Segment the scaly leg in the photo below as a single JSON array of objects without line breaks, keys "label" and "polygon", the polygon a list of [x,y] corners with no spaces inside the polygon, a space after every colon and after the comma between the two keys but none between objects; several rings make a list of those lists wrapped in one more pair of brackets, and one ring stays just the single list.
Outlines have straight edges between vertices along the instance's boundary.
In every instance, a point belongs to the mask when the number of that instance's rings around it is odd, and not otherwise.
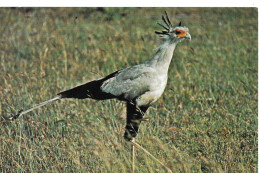
[{"label": "scaly leg", "polygon": [[172,172],[166,165],[156,158],[149,152],[144,148],[137,143],[135,142],[134,138],[130,141],[133,145],[134,146],[139,149],[143,151],[149,156],[159,163],[166,169],[168,169],[166,170],[170,173],[172,173]]},{"label": "scaly leg", "polygon": [[[132,172],[135,173],[135,147],[136,146],[132,145]],[[132,141],[135,141],[135,138],[133,138]]]}]

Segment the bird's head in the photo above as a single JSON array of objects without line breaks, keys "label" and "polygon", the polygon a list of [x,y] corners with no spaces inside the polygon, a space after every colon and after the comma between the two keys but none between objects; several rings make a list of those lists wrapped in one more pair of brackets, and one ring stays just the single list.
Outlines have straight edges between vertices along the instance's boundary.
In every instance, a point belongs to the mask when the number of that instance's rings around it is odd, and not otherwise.
[{"label": "bird's head", "polygon": [[158,23],[159,25],[165,29],[166,30],[160,31],[162,32],[155,31],[155,33],[160,35],[160,37],[165,38],[171,40],[175,42],[180,42],[184,40],[185,39],[191,39],[191,35],[189,33],[189,29],[187,27],[183,26],[181,26],[181,21],[178,26],[174,27],[171,23],[166,12],[165,13],[165,18],[163,15],[162,18],[163,20],[166,26],[165,26],[162,24]]}]

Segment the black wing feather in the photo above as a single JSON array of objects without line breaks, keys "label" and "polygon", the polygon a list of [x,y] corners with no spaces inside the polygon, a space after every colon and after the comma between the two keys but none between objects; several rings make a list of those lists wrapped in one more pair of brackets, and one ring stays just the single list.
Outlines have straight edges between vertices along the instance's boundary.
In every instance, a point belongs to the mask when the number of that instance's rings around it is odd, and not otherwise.
[{"label": "black wing feather", "polygon": [[81,99],[90,98],[98,100],[102,100],[115,98],[117,97],[109,93],[103,92],[100,88],[104,81],[115,76],[119,71],[117,71],[105,77],[98,80],[95,80],[82,85],[76,87],[59,93],[57,94],[59,95],[63,98],[74,98]]}]

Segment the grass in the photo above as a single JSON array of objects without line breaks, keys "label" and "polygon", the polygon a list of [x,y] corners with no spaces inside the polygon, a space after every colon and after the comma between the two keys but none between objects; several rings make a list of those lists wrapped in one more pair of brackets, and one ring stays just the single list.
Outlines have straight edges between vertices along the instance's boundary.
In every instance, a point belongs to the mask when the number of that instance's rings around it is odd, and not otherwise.
[{"label": "grass", "polygon": [[[0,91],[0,172],[131,172],[131,145],[123,140],[125,121],[124,103],[114,100],[103,101],[85,100],[62,100],[34,111],[13,122],[8,122],[6,118],[17,112],[21,108],[27,109],[36,104],[54,97],[58,92],[100,77],[122,68],[140,63],[152,56],[159,41],[153,31],[162,29],[155,23],[161,21],[160,17],[166,9],[174,25],[180,22],[189,27],[192,38],[191,42],[185,41],[177,46],[170,68],[167,87],[162,98],[150,108],[146,115],[150,120],[142,125],[136,140],[175,172],[257,172],[258,135],[257,128],[257,104],[258,96],[257,92],[258,30],[257,8],[1,8],[0,13],[1,20],[0,31],[1,36],[0,49]],[[137,151],[136,158],[136,172],[167,172],[161,166],[141,152]]]}]

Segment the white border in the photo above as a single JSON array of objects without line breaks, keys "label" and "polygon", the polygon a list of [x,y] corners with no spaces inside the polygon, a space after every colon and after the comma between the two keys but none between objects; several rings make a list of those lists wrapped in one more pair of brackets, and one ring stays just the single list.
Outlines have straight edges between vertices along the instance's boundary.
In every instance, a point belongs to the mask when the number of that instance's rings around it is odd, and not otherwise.
[{"label": "white border", "polygon": [[0,2],[0,7],[96,7],[100,6],[109,7],[259,7],[259,0],[194,0],[184,0],[186,1],[178,0],[89,0],[35,0],[11,0],[7,1]]}]

